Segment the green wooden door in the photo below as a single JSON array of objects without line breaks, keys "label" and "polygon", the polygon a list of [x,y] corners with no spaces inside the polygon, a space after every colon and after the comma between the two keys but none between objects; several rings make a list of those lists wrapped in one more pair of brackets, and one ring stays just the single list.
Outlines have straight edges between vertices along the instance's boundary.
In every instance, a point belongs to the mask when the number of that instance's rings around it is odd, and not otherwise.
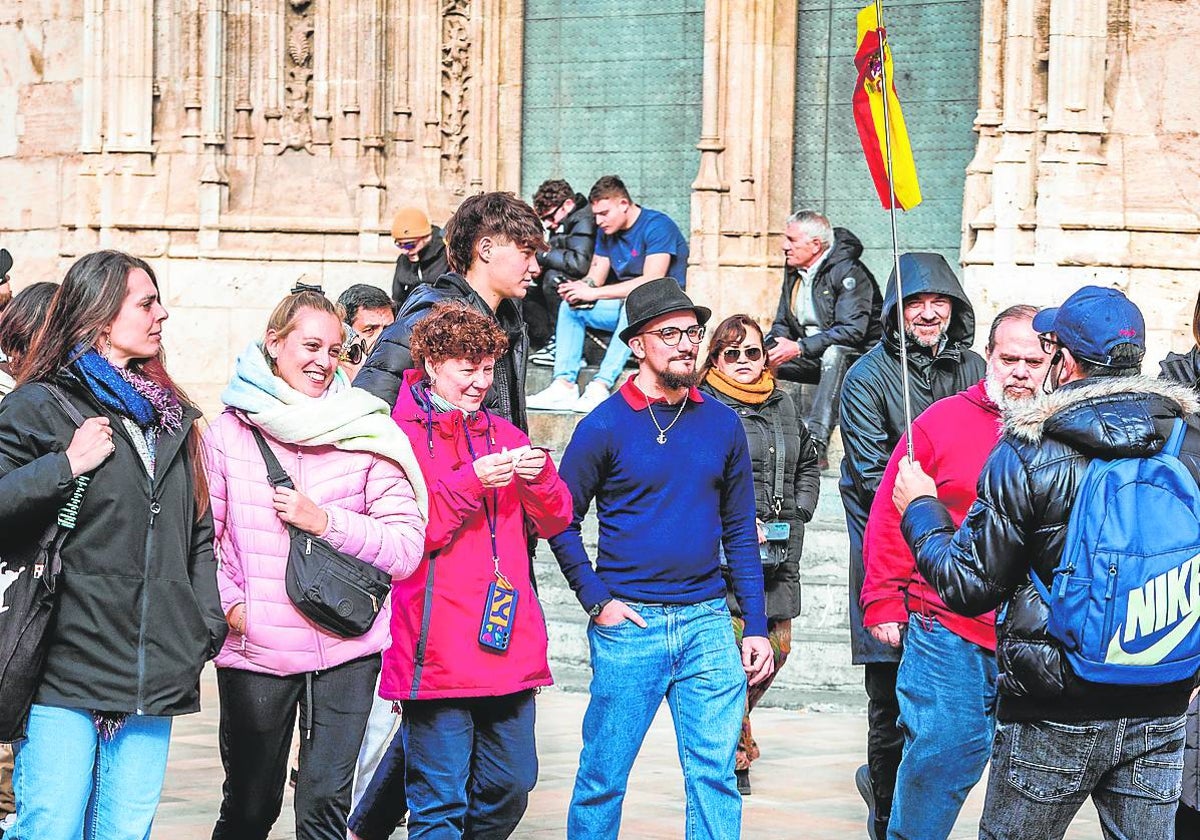
[{"label": "green wooden door", "polygon": [[596,178],[609,173],[621,176],[637,203],[669,213],[687,237],[689,229],[690,186],[697,173],[701,116],[704,0],[525,0],[523,124],[522,128],[522,195],[528,200],[545,178],[565,178],[585,196]]},{"label": "green wooden door", "polygon": [[[897,212],[900,251],[940,251],[958,271],[965,168],[974,154],[976,136],[971,127],[977,110],[980,8],[979,0],[893,0],[885,3],[885,15],[896,72],[896,88],[903,106],[924,201],[910,212]],[[865,243],[864,261],[884,286],[892,267],[889,220],[874,190],[853,121],[852,98],[856,75],[854,64],[856,15],[865,0],[799,0],[794,198],[796,207],[813,207],[825,213],[834,225],[850,229]]]}]

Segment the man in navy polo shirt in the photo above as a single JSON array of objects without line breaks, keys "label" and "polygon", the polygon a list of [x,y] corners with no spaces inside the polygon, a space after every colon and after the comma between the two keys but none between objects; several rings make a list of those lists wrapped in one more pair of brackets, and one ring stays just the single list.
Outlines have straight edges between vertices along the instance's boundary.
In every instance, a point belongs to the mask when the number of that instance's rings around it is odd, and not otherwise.
[{"label": "man in navy polo shirt", "polygon": [[[695,359],[711,311],[695,305],[670,277],[643,284],[628,297],[629,325],[620,333],[640,363],[640,371],[578,424],[559,470],[574,497],[574,522],[550,543],[564,574],[591,620],[588,631],[593,677],[583,727],[583,747],[568,818],[567,840],[606,840],[617,837],[628,776],[648,728],[665,697],[674,719],[687,799],[687,837],[693,840],[726,840],[740,836],[741,804],[733,770],[748,686],[770,677],[774,658],[768,641],[761,562],[758,553],[752,469],[745,434],[736,414],[717,400],[705,400],[695,386]],[[722,545],[746,624],[740,655],[734,638],[718,553]],[[584,550],[580,527],[594,498],[599,518],[599,537],[595,568]]]},{"label": "man in navy polo shirt", "polygon": [[[530,397],[526,406],[532,410],[569,410],[586,414],[607,398],[630,355],[630,348],[619,336],[628,324],[625,303],[630,292],[648,281],[664,277],[674,278],[682,289],[685,285],[689,248],[677,225],[665,214],[633,203],[623,182],[617,176],[603,176],[592,188],[588,196],[598,229],[592,264],[586,277],[557,286],[562,299],[556,327],[554,379],[546,389]],[[581,395],[576,380],[583,363],[583,349],[587,327],[614,331],[598,372]]]}]

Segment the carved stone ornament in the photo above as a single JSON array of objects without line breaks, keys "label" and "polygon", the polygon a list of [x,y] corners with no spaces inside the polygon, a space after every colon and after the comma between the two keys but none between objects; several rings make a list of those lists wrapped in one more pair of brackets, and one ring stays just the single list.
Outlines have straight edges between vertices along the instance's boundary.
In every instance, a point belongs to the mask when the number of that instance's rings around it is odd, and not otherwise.
[{"label": "carved stone ornament", "polygon": [[463,162],[467,139],[468,95],[472,76],[470,60],[471,43],[468,25],[470,8],[470,0],[445,0],[442,9],[442,116],[440,129],[442,137],[442,178],[444,185],[460,196],[466,192],[466,177]]},{"label": "carved stone ornament", "polygon": [[285,67],[283,109],[280,144],[276,154],[281,154],[287,150],[303,150],[313,155],[312,120],[313,37],[314,27],[312,8],[312,0],[288,0],[285,29],[286,35],[284,63]]}]

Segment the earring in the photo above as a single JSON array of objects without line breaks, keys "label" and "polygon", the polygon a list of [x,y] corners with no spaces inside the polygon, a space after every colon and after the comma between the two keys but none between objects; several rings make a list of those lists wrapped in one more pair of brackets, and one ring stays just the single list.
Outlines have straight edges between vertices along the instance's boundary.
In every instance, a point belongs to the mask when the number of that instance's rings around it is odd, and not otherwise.
[{"label": "earring", "polygon": [[104,335],[104,346],[100,354],[107,360],[111,354],[112,346],[111,337],[107,334]]}]

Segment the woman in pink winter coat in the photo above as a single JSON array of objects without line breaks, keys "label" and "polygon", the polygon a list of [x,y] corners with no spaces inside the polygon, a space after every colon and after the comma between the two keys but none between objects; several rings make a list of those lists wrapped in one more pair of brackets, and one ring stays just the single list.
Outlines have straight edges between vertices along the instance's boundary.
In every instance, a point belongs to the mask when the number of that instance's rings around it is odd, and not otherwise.
[{"label": "woman in pink winter coat", "polygon": [[541,608],[532,586],[526,527],[547,538],[565,529],[572,516],[571,496],[544,449],[533,448],[519,428],[481,407],[498,358],[507,350],[507,337],[494,320],[459,303],[443,303],[416,325],[409,340],[417,369],[406,371],[393,416],[410,441],[430,489],[430,517],[423,561],[411,577],[392,582],[392,645],[385,653],[380,695],[402,701],[410,838],[508,838],[522,817],[537,776],[534,724],[534,690],[552,682],[547,660],[547,631]]},{"label": "woman in pink winter coat", "polygon": [[[228,408],[213,422],[204,439],[220,568],[218,582],[231,633],[216,660],[221,709],[220,748],[225,772],[224,795],[213,838],[265,839],[281,810],[290,746],[299,711],[301,740],[295,800],[296,836],[301,840],[342,840],[346,835],[351,782],[389,632],[388,610],[382,609],[365,635],[342,637],[307,619],[290,600],[285,587],[290,525],[399,579],[410,574],[422,558],[424,485],[407,440],[395,427],[383,402],[352,387],[338,368],[344,334],[338,309],[318,291],[303,291],[287,296],[271,314],[264,342],[251,344],[238,359],[235,375],[222,397]],[[296,489],[273,488],[252,429],[258,429]]]}]

